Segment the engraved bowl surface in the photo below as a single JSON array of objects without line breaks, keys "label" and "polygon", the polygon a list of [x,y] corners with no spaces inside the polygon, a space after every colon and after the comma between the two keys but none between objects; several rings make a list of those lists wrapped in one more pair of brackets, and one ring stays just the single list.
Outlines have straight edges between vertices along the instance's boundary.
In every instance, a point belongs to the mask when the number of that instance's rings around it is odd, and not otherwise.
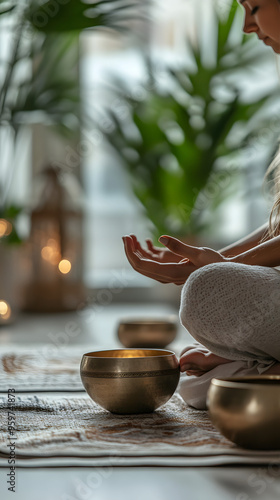
[{"label": "engraved bowl surface", "polygon": [[179,381],[180,373],[179,364],[175,354],[171,351],[160,349],[115,349],[111,350],[97,351],[84,354],[81,361],[80,371],[83,384],[90,397],[102,407],[114,413],[124,414],[141,413],[147,413],[153,411],[168,401],[175,391]]},{"label": "engraved bowl surface", "polygon": [[250,377],[235,377],[224,379],[212,379],[207,397],[207,404],[211,420],[224,436],[241,447],[252,449],[267,450],[276,450],[280,449],[280,376],[276,375],[261,375]]}]

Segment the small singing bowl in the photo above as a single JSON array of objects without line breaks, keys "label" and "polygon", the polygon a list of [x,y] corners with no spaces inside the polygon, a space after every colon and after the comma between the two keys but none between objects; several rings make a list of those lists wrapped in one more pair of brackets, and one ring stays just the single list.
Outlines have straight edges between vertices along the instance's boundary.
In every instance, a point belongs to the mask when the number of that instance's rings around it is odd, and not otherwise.
[{"label": "small singing bowl", "polygon": [[259,375],[261,376],[243,377],[236,377],[224,379],[212,379],[207,397],[207,403],[210,417],[213,423],[224,436],[239,446],[245,448],[259,450],[276,450],[280,449],[280,376],[274,375]]},{"label": "small singing bowl", "polygon": [[118,330],[118,337],[123,346],[127,348],[164,348],[175,339],[177,331],[177,320],[176,316],[169,316],[163,319],[131,319],[123,320],[119,323]]},{"label": "small singing bowl", "polygon": [[135,414],[152,412],[168,401],[176,390],[179,381],[180,373],[179,364],[176,356],[172,351],[148,349],[117,349],[92,352],[84,354],[81,361],[80,371],[82,383],[91,399],[110,412],[120,414]]}]

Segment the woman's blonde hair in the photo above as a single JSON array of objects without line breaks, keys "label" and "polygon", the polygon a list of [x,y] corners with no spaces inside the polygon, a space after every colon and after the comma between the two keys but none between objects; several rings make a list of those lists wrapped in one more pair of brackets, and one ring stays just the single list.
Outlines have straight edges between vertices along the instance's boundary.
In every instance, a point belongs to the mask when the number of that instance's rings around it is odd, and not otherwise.
[{"label": "woman's blonde hair", "polygon": [[277,151],[273,160],[269,166],[265,176],[265,181],[273,180],[273,185],[272,190],[274,201],[270,214],[269,218],[268,231],[268,236],[271,238],[276,236],[280,234],[280,145]]},{"label": "woman's blonde hair", "polygon": [[[264,180],[269,182],[272,181],[272,191],[274,199],[274,203],[270,213],[268,225],[268,229],[264,236],[263,240],[265,240],[276,236],[280,234],[280,142],[278,148],[273,160],[269,166],[266,173]],[[276,68],[278,76],[280,82],[280,62],[279,58],[275,56],[276,58]]]}]

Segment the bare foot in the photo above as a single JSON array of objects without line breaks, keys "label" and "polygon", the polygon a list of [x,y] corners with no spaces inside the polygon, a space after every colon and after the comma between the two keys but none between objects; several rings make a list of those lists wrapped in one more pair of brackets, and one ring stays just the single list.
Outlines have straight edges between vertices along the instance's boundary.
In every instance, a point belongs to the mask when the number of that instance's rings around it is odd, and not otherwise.
[{"label": "bare foot", "polygon": [[181,355],[180,362],[180,370],[187,373],[188,375],[192,375],[199,376],[221,364],[232,362],[232,360],[226,359],[214,354],[205,347],[199,343],[195,343],[195,344],[184,349]]},{"label": "bare foot", "polygon": [[[189,375],[199,376],[221,364],[225,364],[233,361],[214,354],[201,344],[195,342],[194,344],[187,347],[181,352],[180,363],[180,368],[181,372],[185,372]],[[266,375],[280,375],[280,363],[276,363],[262,374]]]},{"label": "bare foot", "polygon": [[200,347],[204,348],[205,347],[201,344],[197,342],[194,342],[194,343],[186,347],[181,351],[180,356],[181,358],[183,355],[183,354],[190,350],[191,350],[196,347]]}]

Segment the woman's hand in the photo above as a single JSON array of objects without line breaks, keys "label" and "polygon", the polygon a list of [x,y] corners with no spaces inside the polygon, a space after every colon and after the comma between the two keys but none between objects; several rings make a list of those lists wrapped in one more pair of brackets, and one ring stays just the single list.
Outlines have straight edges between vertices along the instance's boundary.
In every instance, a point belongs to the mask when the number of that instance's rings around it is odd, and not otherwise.
[{"label": "woman's hand", "polygon": [[173,283],[177,285],[183,285],[191,273],[200,267],[215,262],[223,262],[229,260],[214,250],[202,247],[194,247],[183,243],[175,238],[168,236],[163,236],[158,240],[162,243],[173,253],[179,256],[181,260],[178,262],[160,262],[153,259],[147,252],[142,249],[141,245],[137,243],[137,239],[134,235],[123,237],[126,255],[131,265],[137,272],[162,283]]},{"label": "woman's hand", "polygon": [[207,247],[195,247],[184,243],[177,239],[170,236],[164,235],[159,238],[159,241],[175,254],[189,260],[199,268],[211,263],[218,262],[226,262],[231,260],[217,251]]}]

